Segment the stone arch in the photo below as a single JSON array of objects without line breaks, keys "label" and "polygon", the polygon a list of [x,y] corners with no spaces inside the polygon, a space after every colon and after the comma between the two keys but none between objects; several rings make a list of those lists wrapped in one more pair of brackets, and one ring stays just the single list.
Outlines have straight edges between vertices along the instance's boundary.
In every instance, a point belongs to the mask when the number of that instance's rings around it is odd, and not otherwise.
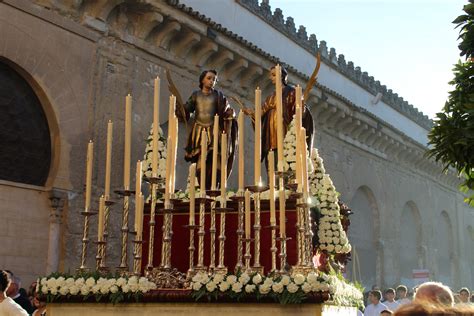
[{"label": "stone arch", "polygon": [[425,260],[424,259],[424,253],[422,243],[422,224],[420,213],[416,205],[413,201],[408,201],[404,206],[401,213],[398,233],[399,239],[399,262],[398,266],[400,267],[400,283],[411,287],[415,285],[412,278],[412,270],[414,269],[423,268]]},{"label": "stone arch", "polygon": [[43,145],[49,145],[49,153],[42,159],[48,159],[49,166],[43,166],[47,168],[44,180],[36,181],[34,183],[22,182],[24,183],[47,187],[51,186],[56,175],[59,162],[59,127],[51,104],[44,91],[36,80],[27,72],[17,64],[10,60],[0,56],[0,63],[11,69],[16,74],[30,87],[32,92],[37,99],[40,107],[42,108],[37,111],[41,111],[44,116],[45,122],[43,123],[47,125],[49,141]]},{"label": "stone arch", "polygon": [[447,211],[443,210],[437,220],[438,222],[436,226],[435,241],[435,253],[436,261],[438,264],[437,270],[438,274],[437,279],[441,282],[449,286],[453,286],[454,276],[454,258],[455,254],[454,249],[453,230],[451,220]]},{"label": "stone arch", "polygon": [[86,121],[87,115],[82,114],[82,104],[79,99],[84,99],[74,91],[72,86],[79,81],[75,78],[68,77],[72,73],[64,71],[66,61],[64,55],[59,54],[55,48],[44,44],[50,41],[49,35],[41,39],[34,36],[30,29],[12,25],[0,19],[0,36],[4,42],[3,48],[0,52],[0,59],[11,67],[22,76],[31,87],[37,96],[44,110],[50,130],[52,149],[51,166],[48,178],[44,186],[48,188],[54,186],[60,188],[68,189],[72,188],[69,175],[70,152],[73,141],[66,134],[76,134],[86,129],[87,125]]},{"label": "stone arch", "polygon": [[357,256],[359,260],[353,260],[348,266],[348,275],[350,279],[360,281],[366,288],[370,288],[373,284],[381,284],[381,253],[382,249],[380,239],[380,215],[378,205],[372,190],[366,186],[361,186],[356,191],[351,201],[350,206],[354,213],[351,217],[351,225],[349,229],[349,236],[353,249],[353,256]]}]

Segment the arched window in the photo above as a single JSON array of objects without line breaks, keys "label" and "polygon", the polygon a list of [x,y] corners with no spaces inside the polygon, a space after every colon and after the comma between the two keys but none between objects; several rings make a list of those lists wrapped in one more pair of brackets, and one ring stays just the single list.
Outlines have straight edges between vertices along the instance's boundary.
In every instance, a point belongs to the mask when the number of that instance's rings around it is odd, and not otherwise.
[{"label": "arched window", "polygon": [[414,287],[413,276],[413,269],[423,268],[419,265],[422,260],[420,251],[422,242],[421,223],[419,213],[416,205],[412,202],[408,202],[404,206],[400,220],[399,245],[399,251],[400,283],[410,287]]},{"label": "arched window", "polygon": [[[376,285],[377,263],[377,254],[376,241],[378,237],[378,233],[375,228],[375,222],[378,221],[378,210],[371,190],[365,186],[358,189],[353,198],[350,205],[354,213],[350,218],[351,222],[349,230],[349,239],[352,245],[353,251],[352,250],[353,260],[348,264],[347,273],[350,280],[361,282],[366,288],[370,289],[372,285]],[[356,256],[358,260],[354,258]]]},{"label": "arched window", "polygon": [[26,80],[13,68],[0,59],[0,179],[20,183],[44,186],[49,174],[51,163],[51,143],[49,126],[42,106],[36,94]]},{"label": "arched window", "polygon": [[452,275],[454,250],[453,249],[453,231],[451,221],[447,212],[443,211],[438,219],[438,225],[436,231],[437,246],[435,249],[437,253],[436,253],[438,265],[439,281],[449,286],[453,285],[452,280],[453,282]]}]

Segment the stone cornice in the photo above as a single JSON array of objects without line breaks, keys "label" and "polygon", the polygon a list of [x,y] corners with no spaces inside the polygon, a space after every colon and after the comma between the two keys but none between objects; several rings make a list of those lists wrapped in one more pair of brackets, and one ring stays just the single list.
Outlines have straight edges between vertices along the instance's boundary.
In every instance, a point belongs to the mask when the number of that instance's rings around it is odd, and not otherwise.
[{"label": "stone cornice", "polygon": [[428,130],[432,128],[433,124],[432,120],[406,101],[391,89],[388,89],[372,76],[369,76],[367,72],[364,72],[351,61],[346,62],[344,54],[337,55],[335,48],[328,49],[326,41],[321,41],[318,46],[318,41],[315,34],[307,35],[306,26],[300,25],[297,31],[293,18],[288,16],[285,22],[282,10],[278,8],[272,13],[268,1],[262,1],[259,6],[258,0],[234,0],[239,4],[257,16],[290,39],[309,52],[314,55],[319,51],[325,63],[374,95],[381,93],[383,101],[394,109]]}]

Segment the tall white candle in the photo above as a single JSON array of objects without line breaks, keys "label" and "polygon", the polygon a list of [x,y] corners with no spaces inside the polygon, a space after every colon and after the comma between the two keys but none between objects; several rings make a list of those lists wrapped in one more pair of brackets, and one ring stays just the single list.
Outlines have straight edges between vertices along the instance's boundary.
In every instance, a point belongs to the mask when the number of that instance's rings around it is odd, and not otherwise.
[{"label": "tall white candle", "polygon": [[281,67],[279,64],[274,68],[275,74],[275,93],[277,112],[277,142],[278,164],[278,170],[283,172],[283,136],[285,132],[283,129],[283,119],[282,96],[282,90],[281,71]]},{"label": "tall white candle", "polygon": [[154,90],[153,125],[153,130],[152,153],[152,176],[157,178],[158,166],[158,140],[159,136],[158,132],[159,126],[159,106],[160,84],[160,78],[156,77],[154,81]]},{"label": "tall white candle", "polygon": [[105,189],[104,187],[105,195],[105,200],[108,200],[110,196],[110,187],[111,167],[112,151],[113,129],[113,125],[112,121],[109,120],[108,124],[107,133],[106,157],[105,181]]},{"label": "tall white candle", "polygon": [[138,206],[139,200],[138,200],[140,193],[141,195],[142,176],[142,162],[139,160],[138,159],[136,166],[136,176],[135,195],[135,207],[138,208]]},{"label": "tall white candle", "polygon": [[142,193],[141,192],[138,196],[138,202],[136,206],[135,223],[135,232],[137,233],[138,239],[138,240],[142,240],[143,225],[143,221],[144,201],[144,197]]},{"label": "tall white candle", "polygon": [[221,140],[221,191],[221,207],[226,207],[226,198],[227,176],[227,135],[226,133],[222,133]]},{"label": "tall white candle", "polygon": [[269,195],[270,207],[270,225],[276,225],[276,221],[275,202],[275,180],[274,159],[274,154],[273,150],[271,150],[268,155],[269,172],[269,189],[270,197]]},{"label": "tall white candle", "polygon": [[244,128],[244,114],[241,110],[238,117],[239,139],[239,158],[238,179],[238,190],[243,193],[244,187]]},{"label": "tall white candle", "polygon": [[207,149],[207,134],[205,130],[203,130],[201,134],[201,151],[200,160],[201,158],[200,165],[200,187],[202,196],[205,197],[206,185],[206,169]]},{"label": "tall white candle", "polygon": [[129,191],[130,187],[130,180],[131,146],[131,122],[132,102],[132,98],[130,94],[126,96],[125,119],[125,125],[124,148],[124,189]]},{"label": "tall white candle", "polygon": [[191,163],[189,170],[190,184],[189,192],[190,190],[190,203],[189,210],[190,208],[189,215],[189,225],[192,225],[191,226],[195,224],[195,190],[196,170],[196,165],[194,162],[192,165]]},{"label": "tall white candle", "polygon": [[93,143],[91,139],[88,144],[87,154],[86,169],[86,184],[85,205],[85,209],[86,211],[90,211],[91,198],[92,186],[92,182],[93,160]]},{"label": "tall white candle", "polygon": [[255,91],[255,136],[254,159],[254,181],[255,185],[259,185],[261,181],[261,91],[258,87]]},{"label": "tall white candle", "polygon": [[249,239],[250,237],[251,217],[251,213],[250,210],[251,206],[250,197],[250,193],[248,189],[246,189],[245,192],[244,197],[245,195],[245,235],[246,239]]},{"label": "tall white candle", "polygon": [[104,237],[105,219],[105,199],[104,195],[102,195],[99,200],[99,204],[98,223],[98,241],[100,242],[104,241]]},{"label": "tall white candle", "polygon": [[218,153],[218,149],[219,127],[219,117],[217,114],[214,116],[213,131],[213,147],[212,168],[211,190],[216,190],[217,186],[216,181],[217,183],[217,175]]}]

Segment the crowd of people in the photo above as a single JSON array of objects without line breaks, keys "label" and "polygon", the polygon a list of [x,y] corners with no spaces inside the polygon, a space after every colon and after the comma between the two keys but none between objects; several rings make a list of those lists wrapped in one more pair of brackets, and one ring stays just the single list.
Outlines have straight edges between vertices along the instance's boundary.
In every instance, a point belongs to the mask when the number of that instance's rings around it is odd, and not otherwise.
[{"label": "crowd of people", "polygon": [[468,288],[461,288],[458,292],[454,292],[448,287],[438,282],[426,282],[413,289],[413,292],[409,293],[407,287],[403,285],[398,286],[396,289],[390,288],[384,290],[383,295],[381,290],[377,287],[373,286],[371,291],[366,293],[366,306],[364,311],[359,311],[359,315],[368,316],[385,316],[389,315],[406,316],[445,315],[453,315],[474,316],[474,294],[472,297]]},{"label": "crowd of people", "polygon": [[21,279],[9,270],[0,270],[0,316],[22,316],[26,315],[39,316],[45,315],[46,308],[45,303],[41,301],[38,295],[37,290],[36,282],[33,282],[30,286],[28,291],[21,287]]}]

